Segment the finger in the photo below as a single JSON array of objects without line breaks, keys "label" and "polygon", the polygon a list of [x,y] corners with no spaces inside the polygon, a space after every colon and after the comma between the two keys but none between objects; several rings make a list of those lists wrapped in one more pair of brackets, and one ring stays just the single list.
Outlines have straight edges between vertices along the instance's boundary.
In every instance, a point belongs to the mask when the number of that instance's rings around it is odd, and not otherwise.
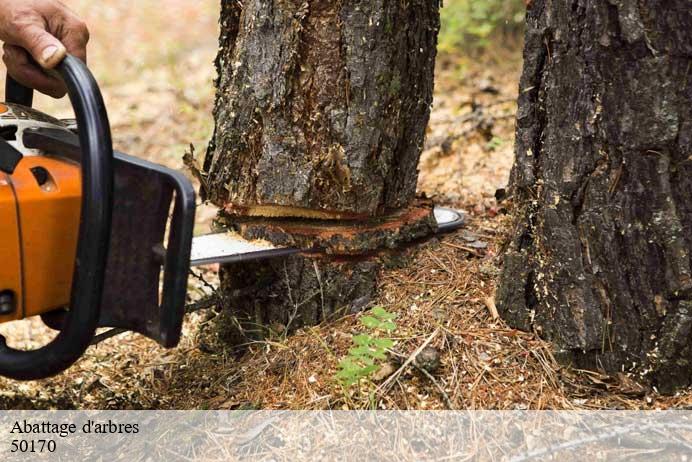
[{"label": "finger", "polygon": [[56,98],[64,96],[66,92],[66,88],[64,84],[61,80],[48,75],[34,63],[29,58],[26,52],[21,48],[9,45],[3,47],[4,52],[3,56],[3,60],[7,68],[8,73],[18,82],[27,87],[32,88]]},{"label": "finger", "polygon": [[58,37],[66,48],[68,53],[78,58],[86,63],[87,57],[87,45],[90,38],[90,34],[86,24],[74,15],[68,15],[61,19],[61,24],[56,25],[55,35]]},{"label": "finger", "polygon": [[45,69],[51,69],[58,65],[64,58],[67,51],[64,45],[55,37],[46,31],[42,25],[32,21],[15,23],[15,28],[11,42],[27,50],[38,64]]}]

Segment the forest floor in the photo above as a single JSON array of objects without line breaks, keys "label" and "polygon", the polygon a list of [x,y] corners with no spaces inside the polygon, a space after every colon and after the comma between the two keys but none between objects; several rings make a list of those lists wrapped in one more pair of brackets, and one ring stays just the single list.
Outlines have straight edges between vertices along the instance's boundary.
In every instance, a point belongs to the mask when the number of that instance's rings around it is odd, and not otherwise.
[{"label": "forest floor", "polygon": [[[494,193],[506,185],[512,165],[516,90],[521,66],[520,44],[504,43],[474,59],[466,56],[440,56],[435,100],[418,188],[439,204],[465,210],[469,224],[463,230],[426,243],[412,253],[409,265],[383,273],[378,299],[371,304],[396,314],[395,347],[387,373],[358,387],[343,388],[335,377],[339,361],[348,354],[353,335],[365,331],[360,314],[249,345],[243,355],[200,348],[199,329],[214,316],[213,310],[188,316],[180,346],[168,351],[135,334],[120,335],[93,347],[70,371],[45,381],[23,383],[0,379],[0,408],[161,409],[446,409],[650,409],[692,406],[692,391],[664,397],[623,375],[612,376],[560,366],[553,358],[550,345],[533,334],[510,329],[495,315],[494,296],[502,245],[510,220]],[[94,2],[75,0],[69,2],[92,26],[90,62],[103,88],[113,127],[116,148],[182,170],[182,156],[193,145],[200,160],[212,131],[213,61],[216,50],[218,0],[171,0],[163,10],[155,0],[138,1],[134,10],[130,1]],[[29,347],[45,341],[50,335],[34,321],[0,326],[13,345]],[[422,345],[434,347],[442,362],[431,375],[401,364]],[[52,114],[70,116],[66,103],[40,98],[36,106]],[[198,215],[198,232],[206,231],[215,209],[204,205]],[[191,301],[205,295],[209,290],[194,277],[190,286]],[[205,270],[205,279],[214,280],[212,268]]]}]

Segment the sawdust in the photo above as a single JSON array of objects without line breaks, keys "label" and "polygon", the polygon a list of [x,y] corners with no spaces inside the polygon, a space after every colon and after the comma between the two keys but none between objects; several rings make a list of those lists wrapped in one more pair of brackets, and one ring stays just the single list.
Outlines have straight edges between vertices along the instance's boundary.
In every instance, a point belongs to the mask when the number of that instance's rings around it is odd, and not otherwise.
[{"label": "sawdust", "polygon": [[[509,329],[492,311],[501,247],[509,220],[493,195],[506,184],[512,163],[513,123],[521,49],[493,50],[482,63],[450,58],[439,66],[436,100],[428,136],[429,146],[422,159],[419,189],[434,197],[438,204],[466,209],[469,221],[467,229],[432,241],[417,249],[409,266],[388,271],[382,280],[377,304],[398,315],[394,350],[385,380],[391,379],[386,388],[377,383],[346,391],[334,380],[337,364],[351,345],[351,336],[362,330],[358,313],[330,323],[248,345],[245,353],[203,351],[197,339],[200,326],[215,316],[213,309],[187,316],[183,339],[178,349],[165,350],[135,334],[122,334],[88,350],[87,355],[65,374],[43,381],[27,383],[0,380],[0,408],[168,409],[341,409],[345,408],[418,409],[466,408],[471,409],[641,409],[691,407],[691,391],[664,398],[623,375],[613,376],[561,367],[552,357],[550,345],[533,334]],[[201,153],[211,132],[213,60],[216,48],[217,1],[179,2],[164,10],[153,0],[140,1],[134,10],[129,2],[108,2],[108,15],[103,15],[104,4],[83,0],[68,2],[92,24],[92,63],[104,89],[115,130],[115,144],[120,149],[179,169],[191,141]],[[1,328],[16,344],[34,347],[46,342],[53,334],[32,321]],[[421,372],[409,358],[428,341],[441,361],[432,374]],[[216,283],[214,266],[201,270],[207,284],[191,279],[190,302],[208,296]],[[198,217],[198,230],[207,230],[214,211],[206,208]],[[60,105],[40,100],[41,107],[60,113]],[[183,16],[187,27],[169,27]],[[119,52],[122,48],[132,50],[127,59]],[[488,92],[488,81],[498,92]]]}]

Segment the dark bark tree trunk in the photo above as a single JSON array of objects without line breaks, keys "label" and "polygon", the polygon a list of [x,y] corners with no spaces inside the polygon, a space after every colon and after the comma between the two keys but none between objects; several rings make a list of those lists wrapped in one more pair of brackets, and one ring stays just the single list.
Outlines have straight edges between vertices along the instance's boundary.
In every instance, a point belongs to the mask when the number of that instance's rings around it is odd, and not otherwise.
[{"label": "dark bark tree trunk", "polygon": [[[248,217],[259,217],[252,228],[255,237],[265,221],[282,230],[281,220],[291,216],[315,221],[348,219],[356,222],[374,219],[413,203],[418,174],[417,167],[432,103],[434,67],[439,20],[439,0],[247,0],[222,2],[220,49],[216,63],[218,72],[215,112],[216,129],[204,163],[203,195],[223,209],[223,222],[233,228],[234,219],[247,225]],[[333,255],[328,258],[299,258],[227,267],[222,274],[222,287],[230,292],[260,279],[263,287],[233,303],[232,316],[258,328],[274,323],[295,326],[315,323],[343,309],[360,305],[373,294],[379,265],[366,259]],[[264,237],[270,239],[276,235],[269,231]]]},{"label": "dark bark tree trunk", "polygon": [[522,329],[534,328],[557,344],[563,357],[582,367],[601,367],[609,371],[636,371],[666,392],[692,382],[692,79],[692,6],[688,0],[582,0],[560,1],[534,0],[528,10],[524,70],[520,86],[515,167],[510,179],[518,218],[506,256],[497,300],[505,320]]},{"label": "dark bark tree trunk", "polygon": [[322,218],[376,216],[386,209],[407,206],[414,198],[418,163],[432,100],[433,77],[439,19],[439,0],[340,0],[248,0],[223,2],[221,47],[217,61],[216,131],[205,164],[207,197],[231,213],[276,216],[292,215]]}]

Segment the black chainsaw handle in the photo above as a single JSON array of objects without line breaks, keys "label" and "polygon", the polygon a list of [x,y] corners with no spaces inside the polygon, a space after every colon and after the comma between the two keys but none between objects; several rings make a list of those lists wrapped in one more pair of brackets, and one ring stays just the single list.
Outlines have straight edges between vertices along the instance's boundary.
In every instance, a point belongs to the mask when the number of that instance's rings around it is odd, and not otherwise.
[{"label": "black chainsaw handle", "polygon": [[16,81],[8,74],[6,75],[5,102],[22,105],[27,107],[31,107],[33,103],[33,90],[22,85]]},{"label": "black chainsaw handle", "polygon": [[[98,325],[110,237],[113,202],[113,152],[110,127],[105,106],[97,83],[85,64],[75,57],[67,56],[56,69],[57,73],[65,82],[78,124],[81,150],[82,192],[81,221],[69,312],[66,316],[62,329],[52,342],[39,349],[30,351],[20,351],[7,346],[4,338],[0,336],[0,375],[19,380],[34,380],[48,377],[64,371],[80,358],[91,343]],[[8,77],[6,101],[30,106],[33,93]]]}]

